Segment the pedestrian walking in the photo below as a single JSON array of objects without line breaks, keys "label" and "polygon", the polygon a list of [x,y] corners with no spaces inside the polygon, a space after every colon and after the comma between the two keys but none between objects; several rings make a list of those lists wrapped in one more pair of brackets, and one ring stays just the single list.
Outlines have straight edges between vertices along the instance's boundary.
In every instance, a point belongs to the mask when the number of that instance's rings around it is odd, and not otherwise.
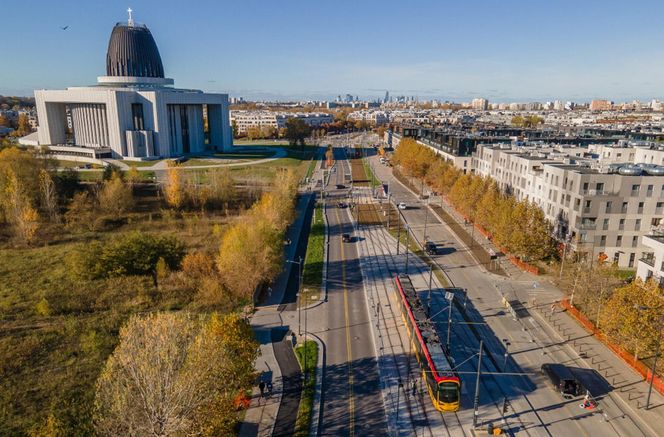
[{"label": "pedestrian walking", "polygon": [[273,390],[273,385],[271,381],[268,381],[267,384],[267,397],[270,398],[271,398]]},{"label": "pedestrian walking", "polygon": [[[260,381],[259,385],[260,395],[261,400],[264,396],[265,389],[266,385],[264,381]],[[260,398],[259,401],[260,403]]]},{"label": "pedestrian walking", "polygon": [[417,383],[415,379],[413,379],[411,385],[411,393],[413,397],[415,397],[417,392]]}]

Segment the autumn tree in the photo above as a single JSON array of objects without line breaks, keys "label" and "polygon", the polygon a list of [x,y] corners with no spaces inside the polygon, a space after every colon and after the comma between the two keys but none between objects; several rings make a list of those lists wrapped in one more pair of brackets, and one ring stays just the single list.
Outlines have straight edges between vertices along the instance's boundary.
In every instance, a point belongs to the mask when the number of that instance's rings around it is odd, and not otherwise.
[{"label": "autumn tree", "polygon": [[4,215],[11,226],[15,238],[23,243],[30,244],[35,238],[38,228],[38,214],[36,210],[33,206],[30,198],[26,192],[22,183],[14,172],[10,170],[6,173],[7,179],[4,189],[5,191],[2,200],[2,206],[4,211]]},{"label": "autumn tree", "polygon": [[269,220],[255,216],[252,216],[230,226],[222,236],[219,254],[217,258],[217,267],[224,282],[235,295],[246,298],[250,298],[261,283],[274,279],[281,269],[283,246],[283,232],[277,230]]},{"label": "autumn tree", "polygon": [[40,182],[41,206],[51,222],[59,222],[58,199],[55,182],[48,171],[42,169],[39,176]]},{"label": "autumn tree", "polygon": [[615,289],[605,304],[605,309],[600,313],[602,330],[615,341],[626,349],[641,356],[654,353],[658,341],[659,329],[664,313],[664,291],[657,282],[651,279],[646,282],[636,279],[630,283]]},{"label": "autumn tree", "polygon": [[120,174],[116,173],[111,179],[104,182],[102,187],[98,194],[98,200],[101,210],[108,214],[111,214],[115,219],[119,219],[122,215],[133,207],[134,203],[133,193],[132,187],[123,180]]},{"label": "autumn tree", "polygon": [[76,193],[73,197],[65,214],[65,219],[67,226],[71,228],[78,227],[85,228],[90,231],[95,231],[99,225],[99,221],[97,216],[98,210],[98,205],[96,199],[87,190]]},{"label": "autumn tree", "polygon": [[258,349],[250,327],[236,313],[222,317],[213,313],[207,321],[186,313],[155,313],[144,316],[133,316],[120,331],[119,344],[108,360],[97,381],[94,408],[95,431],[102,436],[131,435],[225,435],[232,434],[236,419],[233,401],[238,394],[250,387],[254,377],[253,366]]},{"label": "autumn tree", "polygon": [[185,185],[180,171],[173,165],[168,168],[166,172],[167,178],[164,189],[164,193],[167,204],[173,208],[179,209],[184,205],[185,199]]}]

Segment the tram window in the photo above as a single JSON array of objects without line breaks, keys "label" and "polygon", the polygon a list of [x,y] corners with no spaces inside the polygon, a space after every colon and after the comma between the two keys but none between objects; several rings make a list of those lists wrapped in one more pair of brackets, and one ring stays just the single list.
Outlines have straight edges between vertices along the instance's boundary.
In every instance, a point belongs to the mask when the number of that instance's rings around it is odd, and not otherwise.
[{"label": "tram window", "polygon": [[440,383],[438,392],[439,402],[450,403],[458,402],[458,385],[455,383]]}]

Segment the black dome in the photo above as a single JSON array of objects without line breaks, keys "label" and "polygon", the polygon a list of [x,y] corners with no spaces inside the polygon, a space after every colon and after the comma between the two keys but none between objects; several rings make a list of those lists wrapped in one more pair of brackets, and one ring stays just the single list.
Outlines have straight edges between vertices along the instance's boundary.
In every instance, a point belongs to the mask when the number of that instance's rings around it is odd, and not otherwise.
[{"label": "black dome", "polygon": [[157,46],[151,33],[147,27],[142,25],[136,25],[130,26],[126,24],[118,23],[113,29],[109,42],[107,54],[107,76],[164,78],[164,71],[160,55]]}]

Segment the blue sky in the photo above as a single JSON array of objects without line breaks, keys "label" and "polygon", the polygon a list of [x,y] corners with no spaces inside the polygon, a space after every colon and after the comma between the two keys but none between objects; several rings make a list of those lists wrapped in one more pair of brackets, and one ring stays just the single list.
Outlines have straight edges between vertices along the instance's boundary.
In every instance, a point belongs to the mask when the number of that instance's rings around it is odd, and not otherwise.
[{"label": "blue sky", "polygon": [[[105,70],[105,51],[114,22],[126,20],[126,8],[133,7],[135,20],[148,24],[159,46],[167,76],[174,78],[178,87],[203,89],[252,98],[324,98],[348,92],[365,97],[383,96],[386,89],[393,95],[401,94],[457,100],[483,96],[493,101],[512,101],[566,99],[580,101],[603,96],[615,100],[664,98],[664,1],[574,1],[448,0],[407,1],[341,0],[329,1],[263,0],[196,0],[184,6],[182,0],[110,0],[106,1],[0,0],[3,33],[0,39],[0,94],[29,95],[33,89],[92,84]],[[69,24],[67,31],[58,28]]]}]

